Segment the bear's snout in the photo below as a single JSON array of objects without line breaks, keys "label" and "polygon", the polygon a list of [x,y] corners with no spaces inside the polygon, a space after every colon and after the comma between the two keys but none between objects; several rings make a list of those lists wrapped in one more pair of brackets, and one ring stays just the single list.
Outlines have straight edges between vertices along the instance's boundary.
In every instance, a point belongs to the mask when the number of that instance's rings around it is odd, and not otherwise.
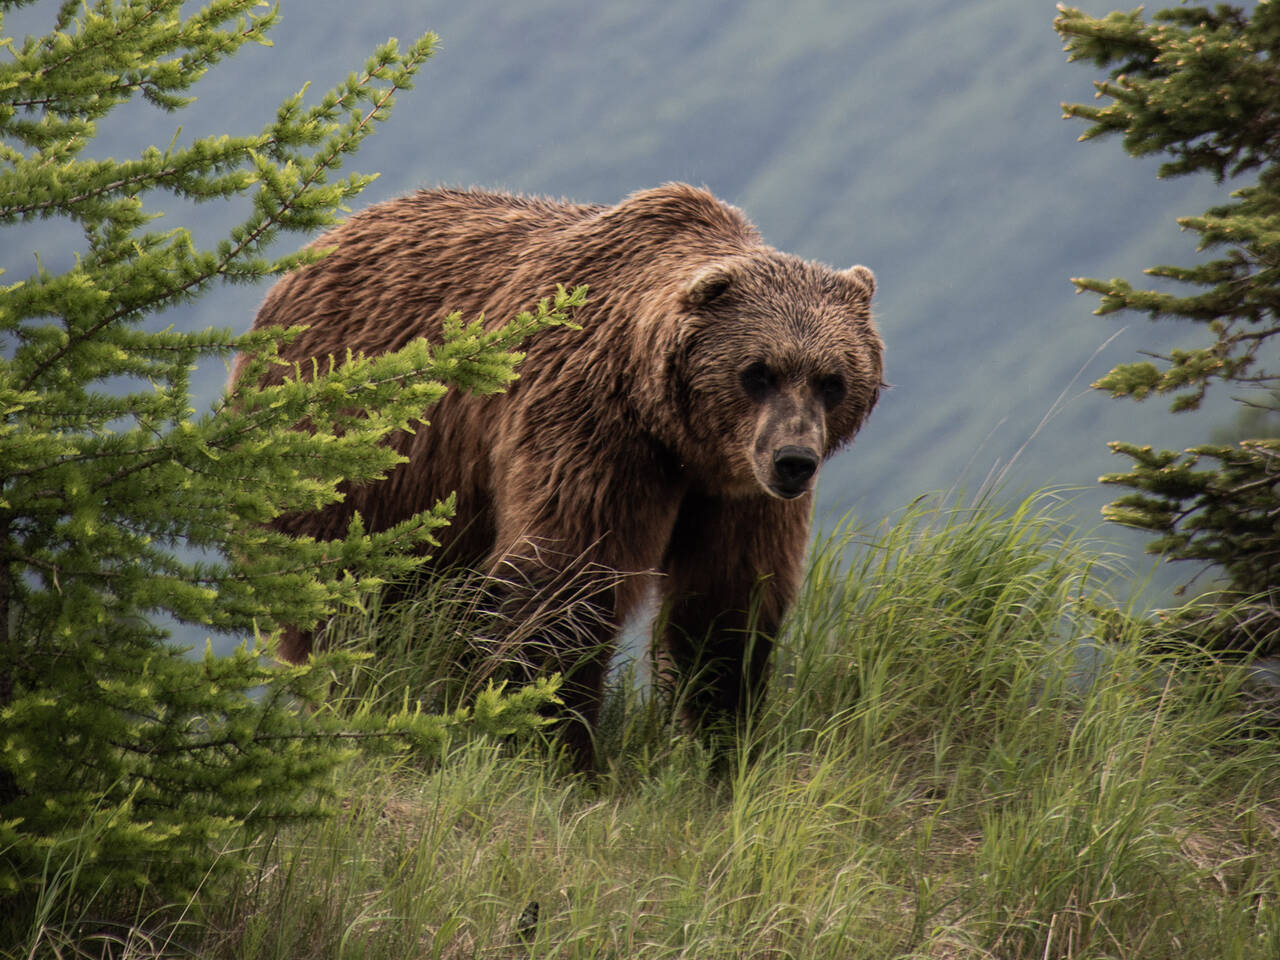
[{"label": "bear's snout", "polygon": [[807,490],[809,481],[817,471],[820,460],[817,452],[809,448],[793,445],[786,445],[774,451],[773,458],[773,481],[771,485],[776,493],[785,498],[790,499],[797,497]]}]

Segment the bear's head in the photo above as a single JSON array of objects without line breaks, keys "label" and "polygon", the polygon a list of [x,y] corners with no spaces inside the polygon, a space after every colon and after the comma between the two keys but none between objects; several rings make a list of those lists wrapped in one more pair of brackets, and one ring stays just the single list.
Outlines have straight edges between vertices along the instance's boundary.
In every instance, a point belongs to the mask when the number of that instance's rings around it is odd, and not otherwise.
[{"label": "bear's head", "polygon": [[882,342],[870,318],[870,302],[876,286],[873,273],[862,265],[839,271],[761,246],[755,250],[702,265],[689,274],[680,292],[675,351],[669,359],[669,382],[675,386],[686,434],[694,445],[684,445],[684,458],[708,492],[725,496],[757,495],[762,491],[775,498],[791,500],[811,492],[820,463],[853,437],[873,408],[883,383]]}]

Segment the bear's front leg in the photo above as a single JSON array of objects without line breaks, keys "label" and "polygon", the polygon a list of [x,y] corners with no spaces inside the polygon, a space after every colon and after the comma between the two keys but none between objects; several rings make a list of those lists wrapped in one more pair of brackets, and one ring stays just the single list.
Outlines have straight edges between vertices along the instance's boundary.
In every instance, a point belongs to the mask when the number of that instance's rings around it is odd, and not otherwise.
[{"label": "bear's front leg", "polygon": [[605,675],[616,646],[619,574],[580,552],[573,552],[565,543],[532,536],[517,539],[490,563],[488,592],[499,623],[499,634],[489,652],[516,682],[528,683],[538,676],[561,673],[564,721],[559,732],[578,770],[592,769],[595,761],[594,732],[599,718]]},{"label": "bear's front leg", "polygon": [[527,437],[522,451],[509,457],[495,479],[496,540],[487,569],[505,637],[499,645],[523,678],[559,671],[565,679],[559,695],[564,702],[563,738],[580,770],[595,766],[594,740],[608,665],[615,651],[620,624],[642,600],[669,540],[680,498],[660,464],[629,449],[593,449],[597,444],[618,444],[618,434],[600,431],[578,439],[586,453],[566,462],[563,443],[550,452],[539,449],[538,438]]},{"label": "bear's front leg", "polygon": [[765,694],[769,659],[775,635],[800,585],[808,530],[810,497],[789,501],[761,498],[730,499],[691,494],[683,500],[663,564],[665,601],[656,651],[660,675],[680,698],[684,719],[695,731],[740,733]]}]

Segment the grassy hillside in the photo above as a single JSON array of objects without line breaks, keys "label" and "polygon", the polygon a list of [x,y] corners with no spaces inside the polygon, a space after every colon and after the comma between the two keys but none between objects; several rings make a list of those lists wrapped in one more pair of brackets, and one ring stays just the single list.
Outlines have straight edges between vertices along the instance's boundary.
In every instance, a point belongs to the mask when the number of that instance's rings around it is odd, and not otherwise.
[{"label": "grassy hillside", "polygon": [[[11,956],[71,956],[72,941],[89,950],[115,943],[114,957],[291,958],[853,958],[1273,958],[1280,954],[1280,765],[1274,733],[1252,709],[1244,672],[1191,656],[1155,658],[1127,643],[1123,617],[1110,621],[1108,645],[1082,659],[1080,643],[1103,638],[1091,604],[1111,604],[1097,589],[1098,548],[1075,540],[1047,501],[966,510],[922,502],[879,530],[843,528],[816,549],[807,586],[778,653],[776,683],[751,742],[718,774],[706,750],[670,725],[666,708],[623,672],[601,738],[607,770],[591,782],[564,776],[539,743],[457,742],[439,767],[365,758],[342,771],[333,819],[249,842],[244,879],[228,888],[207,888],[190,905],[141,911],[123,926],[102,923],[103,903],[66,913],[54,873],[42,922]],[[364,704],[431,687],[422,661],[392,654],[360,682]],[[451,605],[437,602],[414,611],[418,634],[447,635]]]}]

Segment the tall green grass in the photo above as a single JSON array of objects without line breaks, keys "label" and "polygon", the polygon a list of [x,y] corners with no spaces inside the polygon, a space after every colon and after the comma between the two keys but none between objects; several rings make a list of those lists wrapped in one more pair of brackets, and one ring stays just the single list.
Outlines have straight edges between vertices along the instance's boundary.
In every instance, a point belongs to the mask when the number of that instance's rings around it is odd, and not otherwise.
[{"label": "tall green grass", "polygon": [[[1105,590],[1111,568],[1096,546],[1075,540],[1050,497],[1035,497],[1005,508],[920,501],[875,530],[845,523],[815,546],[805,586],[779,645],[770,697],[728,771],[677,726],[636,666],[619,673],[601,731],[606,770],[594,781],[566,776],[541,743],[457,742],[439,765],[370,757],[344,770],[335,818],[251,841],[255,870],[233,888],[204,891],[169,936],[138,937],[129,957],[188,954],[216,958],[890,958],[1266,958],[1280,957],[1280,739],[1250,717],[1241,668],[1173,648],[1157,654],[1123,634],[1101,645],[1096,611],[1115,607]],[[382,631],[384,652],[337,695],[400,705],[405,689],[430,691],[443,705],[475,688],[439,674],[470,589],[453,584],[351,631]],[[14,956],[75,955],[47,930]]]}]

